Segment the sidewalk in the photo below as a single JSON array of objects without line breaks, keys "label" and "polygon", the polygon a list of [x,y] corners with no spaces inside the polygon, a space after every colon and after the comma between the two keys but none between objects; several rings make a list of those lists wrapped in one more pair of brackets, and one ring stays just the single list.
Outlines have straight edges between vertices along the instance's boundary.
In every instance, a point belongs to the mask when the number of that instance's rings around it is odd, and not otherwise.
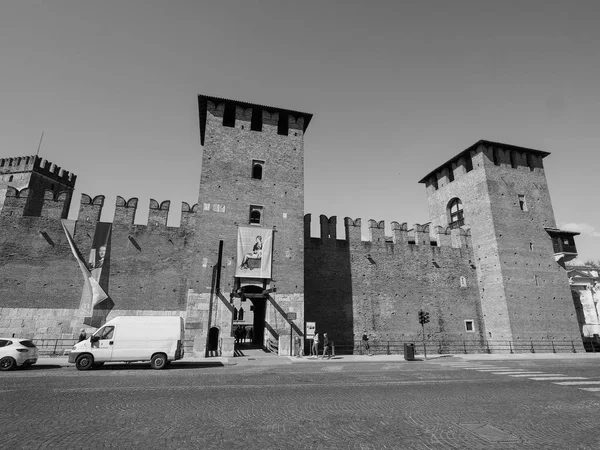
[{"label": "sidewalk", "polygon": [[[460,354],[428,355],[427,360],[421,355],[415,355],[415,361],[405,361],[403,355],[339,355],[331,358],[299,357],[280,356],[256,357],[217,357],[205,358],[185,357],[173,364],[178,364],[205,366],[249,365],[268,366],[295,364],[309,364],[317,362],[338,363],[336,362],[357,363],[362,362],[367,363],[371,362],[406,363],[438,361],[442,359],[447,360],[482,361],[516,360],[569,360],[594,359],[600,361],[600,353],[530,353],[508,354]],[[67,367],[74,367],[74,364],[69,364],[67,356],[43,356],[38,359],[37,366],[43,365]]]}]

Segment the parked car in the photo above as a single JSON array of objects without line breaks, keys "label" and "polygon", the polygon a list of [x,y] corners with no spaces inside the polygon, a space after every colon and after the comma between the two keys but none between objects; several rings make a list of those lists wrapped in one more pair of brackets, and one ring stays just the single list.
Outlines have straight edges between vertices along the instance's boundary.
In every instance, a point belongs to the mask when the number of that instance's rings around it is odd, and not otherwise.
[{"label": "parked car", "polygon": [[4,338],[0,337],[0,371],[6,371],[11,370],[17,367],[27,367],[37,362],[38,356],[38,350],[36,346],[31,340],[14,338]]}]

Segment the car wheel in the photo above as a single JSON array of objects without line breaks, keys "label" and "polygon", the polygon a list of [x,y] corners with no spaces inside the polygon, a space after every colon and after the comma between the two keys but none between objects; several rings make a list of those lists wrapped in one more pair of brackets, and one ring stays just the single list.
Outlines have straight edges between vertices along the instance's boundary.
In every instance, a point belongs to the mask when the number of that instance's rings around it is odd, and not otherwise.
[{"label": "car wheel", "polygon": [[0,360],[0,370],[2,371],[6,371],[13,370],[16,366],[16,361],[11,357],[5,357],[1,359]]},{"label": "car wheel", "polygon": [[154,355],[153,356],[151,360],[151,367],[154,369],[160,370],[166,368],[168,360],[167,359],[166,355],[164,354],[159,353]]},{"label": "car wheel", "polygon": [[92,355],[88,354],[82,354],[77,357],[76,362],[76,368],[79,370],[88,370],[92,368],[94,364],[93,357]]}]

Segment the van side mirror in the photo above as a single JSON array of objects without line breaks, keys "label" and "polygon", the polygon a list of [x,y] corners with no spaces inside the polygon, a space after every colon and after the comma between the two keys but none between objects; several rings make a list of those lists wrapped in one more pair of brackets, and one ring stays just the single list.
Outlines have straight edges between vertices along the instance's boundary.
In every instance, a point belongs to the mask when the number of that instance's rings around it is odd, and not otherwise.
[{"label": "van side mirror", "polygon": [[93,343],[99,341],[99,337],[97,336],[91,336],[90,338],[90,342]]}]

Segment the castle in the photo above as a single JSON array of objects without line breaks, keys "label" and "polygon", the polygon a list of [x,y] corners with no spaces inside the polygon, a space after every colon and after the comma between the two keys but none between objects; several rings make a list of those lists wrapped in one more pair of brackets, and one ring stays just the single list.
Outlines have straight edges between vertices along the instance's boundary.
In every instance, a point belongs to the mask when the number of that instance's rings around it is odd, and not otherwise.
[{"label": "castle", "polygon": [[[391,223],[392,236],[385,236],[383,222],[368,220],[368,241],[361,238],[362,219],[344,218],[345,236],[337,236],[337,217],[319,216],[320,237],[310,237],[311,215],[304,215],[304,135],[313,116],[307,113],[201,95],[198,99],[203,158],[197,205],[182,204],[180,227],[167,226],[171,202],[151,200],[147,226],[134,224],[138,199],[117,198],[113,222],[99,221],[105,197],[82,195],[77,221],[66,220],[76,177],[35,156],[0,159],[0,335],[15,335],[41,339],[69,337],[82,326],[93,332],[107,320],[118,315],[181,315],[184,319],[191,352],[200,356],[233,355],[235,329],[242,325],[252,330],[251,342],[289,355],[291,337],[305,337],[305,322],[315,322],[318,333],[327,332],[338,348],[353,352],[364,333],[374,342],[435,342],[440,351],[454,351],[458,342],[465,351],[533,351],[534,342],[540,351],[583,351],[582,338],[564,263],[576,256],[574,233],[557,230],[543,166],[547,152],[481,140],[424,176],[430,216],[426,224]],[[419,311],[429,312],[431,320],[425,327],[416,319]]]}]

